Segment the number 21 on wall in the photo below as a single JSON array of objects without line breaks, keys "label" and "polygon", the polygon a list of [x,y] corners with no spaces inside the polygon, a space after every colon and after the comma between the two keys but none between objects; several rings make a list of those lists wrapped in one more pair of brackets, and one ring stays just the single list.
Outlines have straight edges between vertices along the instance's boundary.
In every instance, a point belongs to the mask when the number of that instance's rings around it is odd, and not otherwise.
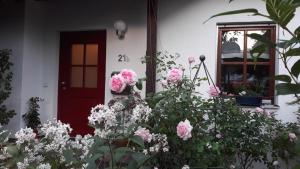
[{"label": "number 21 on wall", "polygon": [[128,56],[119,54],[118,57],[118,62],[129,62],[129,57]]}]

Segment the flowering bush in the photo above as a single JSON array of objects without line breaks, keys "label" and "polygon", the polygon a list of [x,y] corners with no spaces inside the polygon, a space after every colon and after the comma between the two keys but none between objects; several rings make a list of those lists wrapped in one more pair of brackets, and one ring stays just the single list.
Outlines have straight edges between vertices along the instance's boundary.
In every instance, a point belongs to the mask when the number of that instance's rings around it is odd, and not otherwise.
[{"label": "flowering bush", "polygon": [[[276,168],[282,164],[273,165],[273,163],[279,163],[280,159],[286,159],[282,154],[284,151],[289,157],[293,156],[296,144],[290,140],[295,140],[296,136],[292,134],[295,130],[295,124],[284,124],[280,121],[275,119],[274,114],[259,108],[252,110],[244,110],[237,106],[234,99],[222,95],[218,87],[211,85],[207,91],[210,97],[208,100],[201,97],[201,93],[195,92],[196,86],[201,85],[203,78],[193,78],[185,73],[182,65],[176,65],[175,61],[169,60],[176,57],[162,55],[161,58],[158,58],[158,73],[162,76],[159,80],[163,86],[163,91],[157,93],[148,99],[154,115],[150,120],[150,124],[155,131],[167,134],[170,148],[168,152],[159,156],[153,160],[155,164],[158,168],[180,168],[177,166],[202,167],[200,168],[217,167],[247,169],[253,167],[255,162],[262,162],[267,168]],[[169,78],[172,74],[167,72],[180,69],[182,70],[181,78],[177,78],[176,83],[170,83]],[[190,69],[192,64],[198,64],[189,61]],[[167,57],[167,62],[162,61]],[[167,80],[167,85],[164,81]]]},{"label": "flowering bush", "polygon": [[37,134],[30,128],[22,129],[15,134],[16,141],[12,144],[7,142],[8,133],[0,130],[0,150],[1,167],[25,169],[35,168],[39,169],[80,168],[84,169],[107,168],[113,169],[140,168],[188,169],[198,167],[204,168],[213,167],[248,169],[252,167],[255,162],[261,162],[270,169],[278,168],[281,164],[282,159],[286,161],[296,155],[297,139],[296,125],[292,123],[285,124],[275,118],[273,113],[260,108],[252,110],[244,110],[236,106],[235,100],[229,97],[223,96],[219,89],[212,84],[206,92],[211,96],[207,99],[201,97],[202,93],[196,92],[196,88],[206,78],[191,77],[193,67],[197,66],[195,61],[188,60],[191,75],[186,75],[184,67],[176,64],[174,56],[169,56],[170,60],[166,63],[158,57],[159,68],[163,90],[148,98],[146,102],[133,87],[138,83],[136,75],[133,71],[125,69],[111,79],[111,89],[121,92],[124,85],[132,86],[130,95],[115,97],[106,105],[96,105],[92,108],[88,118],[89,124],[95,129],[93,135],[70,137],[71,127],[56,120],[43,123]]},{"label": "flowering bush", "polygon": [[[123,96],[114,98],[107,105],[97,105],[91,109],[90,117],[88,117],[89,125],[95,128],[94,135],[77,136],[72,139],[69,134],[72,130],[68,124],[64,124],[56,120],[43,123],[37,134],[42,137],[37,139],[36,135],[31,128],[22,129],[15,134],[16,141],[16,145],[7,143],[3,149],[1,146],[1,159],[5,160],[3,166],[13,168],[25,169],[30,168],[88,168],[92,169],[99,168],[109,168],[114,169],[128,167],[138,168],[147,165],[147,160],[158,153],[163,152],[167,152],[169,149],[166,135],[152,132],[145,125],[151,115],[151,109],[144,100],[140,97],[139,92],[132,89],[130,96]],[[112,77],[111,82],[111,89],[122,92],[124,84],[132,86],[137,84],[136,75],[133,71],[124,69],[119,74]]]}]

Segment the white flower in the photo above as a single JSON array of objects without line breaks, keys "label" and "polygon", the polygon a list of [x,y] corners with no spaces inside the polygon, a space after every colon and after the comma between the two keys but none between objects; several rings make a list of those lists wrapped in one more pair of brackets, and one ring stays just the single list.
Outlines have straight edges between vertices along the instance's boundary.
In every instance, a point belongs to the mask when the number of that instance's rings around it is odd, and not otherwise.
[{"label": "white flower", "polygon": [[145,128],[139,126],[138,129],[133,133],[136,135],[140,137],[145,141],[143,142],[147,142],[150,143],[152,139],[152,135],[151,135],[149,130]]},{"label": "white flower", "polygon": [[112,110],[115,111],[121,111],[126,107],[120,102],[115,102],[111,107]]},{"label": "white flower", "polygon": [[36,169],[51,169],[51,165],[49,163],[43,164],[44,163],[40,164],[39,164]]},{"label": "white flower", "polygon": [[[96,128],[95,129],[94,134],[97,135],[102,138],[106,138],[108,134],[109,134],[112,132],[111,128],[116,126],[117,124],[117,116],[116,118],[117,113],[113,112],[115,111],[104,105],[99,104],[99,105],[96,106],[92,108],[90,116],[88,118],[90,126],[91,125]],[[99,127],[100,126],[102,127]]]},{"label": "white flower", "polygon": [[152,110],[148,105],[140,104],[138,104],[132,111],[132,115],[131,120],[132,118],[132,123],[138,123],[143,121],[147,122],[149,118],[150,113],[151,115]]},{"label": "white flower", "polygon": [[17,138],[16,144],[17,142],[17,145],[23,144],[23,143],[31,141],[35,139],[36,135],[31,128],[27,128],[27,127],[24,129],[22,129],[15,134],[16,140]]},{"label": "white flower", "polygon": [[288,136],[290,141],[293,142],[298,139],[297,138],[297,137],[295,133],[289,133]]},{"label": "white flower", "polygon": [[148,154],[148,150],[146,149],[144,149],[143,152],[146,156]]},{"label": "white flower", "polygon": [[48,140],[48,143],[43,147],[47,153],[48,152],[53,151],[61,155],[57,158],[63,158],[62,152],[65,150],[67,144],[70,139],[70,134],[72,130],[69,124],[65,124],[60,121],[49,121],[46,123],[42,124],[41,131],[42,135],[45,135],[45,139]]},{"label": "white flower", "polygon": [[221,139],[222,137],[222,135],[220,134],[216,134],[216,138]]},{"label": "white flower", "polygon": [[154,150],[155,152],[154,147],[150,147],[149,150],[150,152],[154,152]]},{"label": "white flower", "polygon": [[184,169],[189,169],[191,168],[187,165],[185,165],[181,168]]},{"label": "white flower", "polygon": [[211,149],[212,147],[210,143],[207,143],[206,146],[208,149]]},{"label": "white flower", "polygon": [[246,91],[243,91],[238,94],[241,96],[243,96],[247,94]]},{"label": "white flower", "polygon": [[230,165],[230,169],[235,169],[236,168],[235,165]]},{"label": "white flower", "polygon": [[169,148],[165,148],[167,147],[163,148],[163,152],[168,152],[169,150]]},{"label": "white flower", "polygon": [[279,162],[277,160],[273,162],[273,166],[278,166],[279,164]]},{"label": "white flower", "polygon": [[25,157],[23,162],[18,162],[17,164],[17,168],[20,169],[26,169],[29,165],[27,157],[26,159]]}]

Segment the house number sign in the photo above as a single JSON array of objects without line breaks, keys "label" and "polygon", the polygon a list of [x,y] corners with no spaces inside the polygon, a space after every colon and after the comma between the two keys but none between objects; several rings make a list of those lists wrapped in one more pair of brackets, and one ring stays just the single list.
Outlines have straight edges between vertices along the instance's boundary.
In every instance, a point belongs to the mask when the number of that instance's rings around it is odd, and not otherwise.
[{"label": "house number sign", "polygon": [[119,54],[118,57],[118,62],[129,62],[129,57],[124,54],[125,55]]}]

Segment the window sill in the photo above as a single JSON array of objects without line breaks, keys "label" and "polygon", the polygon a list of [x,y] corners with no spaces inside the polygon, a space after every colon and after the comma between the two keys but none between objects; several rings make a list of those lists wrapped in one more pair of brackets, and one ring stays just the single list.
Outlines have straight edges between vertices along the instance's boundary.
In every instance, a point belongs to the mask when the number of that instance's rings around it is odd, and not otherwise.
[{"label": "window sill", "polygon": [[280,106],[276,105],[262,105],[261,108],[266,109],[275,109],[275,110],[280,108]]},{"label": "window sill", "polygon": [[[259,107],[263,109],[267,109],[278,110],[280,107],[278,105],[263,105]],[[243,108],[248,109],[253,109],[257,107],[253,106],[240,106],[238,107],[245,109]]]}]

